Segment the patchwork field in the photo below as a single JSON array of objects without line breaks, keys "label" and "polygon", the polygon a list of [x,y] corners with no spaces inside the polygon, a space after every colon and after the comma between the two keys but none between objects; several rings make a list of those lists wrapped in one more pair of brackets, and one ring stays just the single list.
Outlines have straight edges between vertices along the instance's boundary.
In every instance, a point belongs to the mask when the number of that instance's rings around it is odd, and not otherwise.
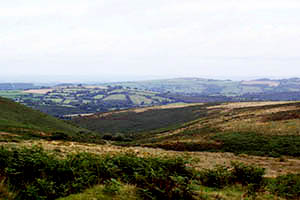
[{"label": "patchwork field", "polygon": [[136,89],[124,88],[118,86],[114,87],[94,86],[71,85],[67,86],[58,86],[45,89],[15,90],[0,90],[0,96],[6,97],[14,100],[15,101],[52,115],[62,117],[66,115],[91,113],[104,112],[115,110],[160,105],[177,102],[176,101],[158,93]]}]

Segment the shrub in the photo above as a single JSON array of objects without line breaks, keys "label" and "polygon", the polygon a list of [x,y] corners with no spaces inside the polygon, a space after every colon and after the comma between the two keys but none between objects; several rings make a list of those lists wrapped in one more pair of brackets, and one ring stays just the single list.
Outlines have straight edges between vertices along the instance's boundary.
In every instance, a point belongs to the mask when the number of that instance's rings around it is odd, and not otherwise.
[{"label": "shrub", "polygon": [[265,169],[264,168],[260,168],[252,165],[247,165],[243,163],[233,162],[231,162],[233,169],[231,172],[236,182],[240,183],[243,185],[253,184],[259,186],[263,183],[263,177],[265,173]]},{"label": "shrub", "polygon": [[193,199],[193,194],[191,184],[193,173],[186,165],[186,161],[182,159],[141,158],[131,154],[123,154],[111,156],[101,156],[85,153],[70,154],[66,158],[62,159],[44,151],[42,148],[36,147],[30,149],[25,148],[21,149],[10,149],[0,148],[0,174],[7,178],[5,182],[17,191],[20,191],[15,199],[54,199],[83,191],[85,189],[100,183],[106,183],[106,187],[107,191],[114,192],[118,192],[118,180],[130,184],[136,185],[139,190],[143,194],[145,199]]},{"label": "shrub", "polygon": [[200,172],[199,177],[201,184],[205,186],[217,188],[222,188],[233,183],[233,177],[228,167],[222,166],[218,166],[214,169],[206,169]]},{"label": "shrub", "polygon": [[300,199],[300,174],[288,174],[286,175],[280,176],[275,179],[276,180],[271,181],[271,182],[268,186],[271,192],[279,196],[281,196],[290,199]]},{"label": "shrub", "polygon": [[206,169],[200,172],[198,178],[200,181],[202,185],[210,187],[218,188],[222,188],[226,186],[236,184],[234,183],[239,183],[243,185],[252,185],[252,187],[257,188],[257,189],[261,187],[264,179],[263,178],[265,171],[264,169],[254,166],[246,165],[242,163],[235,162],[231,162],[231,167],[221,166],[217,166],[216,168],[212,169]]},{"label": "shrub", "polygon": [[119,194],[121,189],[121,183],[115,179],[111,178],[113,179],[108,180],[103,183],[105,183],[104,192],[111,194]]}]

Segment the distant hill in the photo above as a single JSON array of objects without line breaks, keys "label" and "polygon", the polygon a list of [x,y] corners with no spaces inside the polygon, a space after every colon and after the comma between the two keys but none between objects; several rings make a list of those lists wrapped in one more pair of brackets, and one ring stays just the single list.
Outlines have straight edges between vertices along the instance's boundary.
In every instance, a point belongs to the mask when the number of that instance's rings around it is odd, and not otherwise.
[{"label": "distant hill", "polygon": [[0,90],[18,90],[33,89],[38,88],[40,87],[33,85],[35,84],[29,83],[0,83]]},{"label": "distant hill", "polygon": [[103,85],[110,85],[115,86],[119,85],[125,87],[129,87],[147,90],[158,92],[166,92],[186,94],[190,94],[215,95],[234,96],[238,96],[246,94],[263,93],[269,93],[292,92],[300,92],[300,78],[280,79],[260,79],[248,81],[242,81],[220,80],[197,78],[177,78],[173,79],[154,80],[133,82],[129,82],[107,83]]},{"label": "distant hill", "polygon": [[[130,109],[134,108],[155,106],[178,103],[199,103],[232,102],[267,101],[300,101],[300,78],[278,79],[270,79],[264,78],[260,79],[240,81],[207,79],[201,78],[176,78],[172,79],[150,80],[141,81],[88,84],[84,83],[79,84],[65,83],[50,87],[43,87],[36,89],[14,89],[0,90],[0,96],[10,99],[59,118],[66,119],[72,115],[82,115]],[[8,87],[12,88],[12,86],[6,85]]]},{"label": "distant hill", "polygon": [[[75,126],[38,111],[32,109],[20,104],[4,98],[0,98],[0,136],[1,140],[14,137],[12,138],[16,139],[37,138],[60,139],[81,140],[85,140],[86,138],[93,137],[92,133],[84,129],[76,127]],[[86,136],[89,132],[89,137]]]}]

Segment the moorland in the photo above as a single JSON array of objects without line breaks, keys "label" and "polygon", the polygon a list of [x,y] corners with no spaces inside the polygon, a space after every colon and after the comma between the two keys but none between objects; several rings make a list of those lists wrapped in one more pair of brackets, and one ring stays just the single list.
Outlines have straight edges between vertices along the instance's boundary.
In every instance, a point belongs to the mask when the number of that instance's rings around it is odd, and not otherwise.
[{"label": "moorland", "polygon": [[202,103],[147,107],[84,115],[71,116],[68,120],[61,120],[8,99],[0,98],[0,198],[7,199],[161,199],[299,199],[300,195],[299,122],[300,103],[295,101],[273,102]]}]

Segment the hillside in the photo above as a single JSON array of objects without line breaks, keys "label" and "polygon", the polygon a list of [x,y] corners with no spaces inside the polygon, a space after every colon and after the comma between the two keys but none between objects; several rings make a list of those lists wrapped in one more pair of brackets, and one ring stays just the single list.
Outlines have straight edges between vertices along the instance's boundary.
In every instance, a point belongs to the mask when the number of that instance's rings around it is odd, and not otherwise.
[{"label": "hillside", "polygon": [[179,129],[167,131],[161,134],[145,139],[141,137],[135,141],[141,146],[156,147],[167,149],[182,151],[200,151],[223,152],[232,152],[238,154],[244,153],[253,155],[278,157],[283,155],[288,156],[300,157],[300,102],[256,102],[246,103],[227,103],[215,106],[207,105],[209,115],[200,118],[195,122],[189,125]]},{"label": "hillside", "polygon": [[150,134],[155,134],[158,132],[163,132],[170,129],[175,129],[181,127],[185,123],[192,121],[200,117],[207,115],[206,109],[206,105],[200,104],[172,104],[174,105],[161,106],[142,108],[133,109],[103,113],[100,113],[92,115],[75,117],[72,118],[73,123],[75,123],[83,127],[99,133],[99,134],[109,136],[120,136],[124,137],[128,139],[133,138],[143,133]]},{"label": "hillside", "polygon": [[114,112],[83,117],[77,117],[73,118],[74,122],[86,128],[106,135],[121,136],[113,139],[128,141],[132,142],[118,143],[124,145],[138,145],[146,147],[157,147],[169,150],[186,151],[204,151],[223,152],[244,153],[253,155],[268,156],[279,156],[284,155],[300,157],[300,102],[244,102],[242,103],[206,104],[196,105],[186,105],[180,108],[150,108],[142,110],[130,110],[119,112]]},{"label": "hillside", "polygon": [[7,99],[0,97],[0,136],[2,140],[12,139],[15,140],[19,139],[42,138],[46,138],[53,139],[57,138],[64,139],[72,139],[77,140],[81,138],[84,139],[89,133],[89,137],[93,137],[92,133],[82,128],[75,127],[75,126],[50,116],[39,111],[34,110],[25,106]]}]

